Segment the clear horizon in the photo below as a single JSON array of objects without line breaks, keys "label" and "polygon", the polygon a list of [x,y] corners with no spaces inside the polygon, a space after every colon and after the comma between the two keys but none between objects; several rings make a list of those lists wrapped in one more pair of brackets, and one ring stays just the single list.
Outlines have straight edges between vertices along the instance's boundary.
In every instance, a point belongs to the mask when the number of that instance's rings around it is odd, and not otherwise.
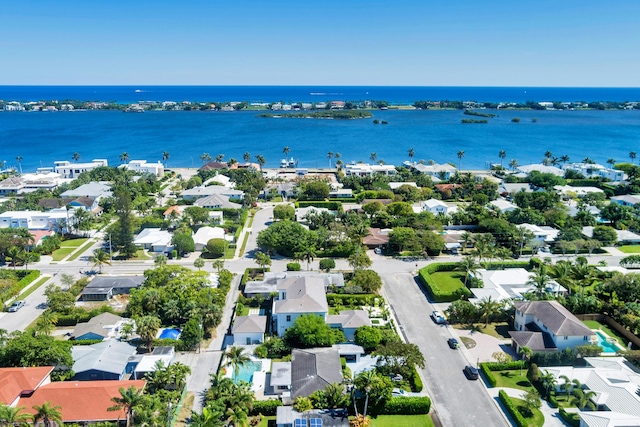
[{"label": "clear horizon", "polygon": [[500,0],[482,4],[468,0],[443,4],[413,0],[392,2],[355,0],[350,2],[294,3],[283,0],[267,2],[240,0],[225,5],[201,0],[178,4],[169,0],[114,1],[98,3],[70,0],[63,2],[36,1],[3,3],[0,38],[11,41],[2,52],[5,65],[0,71],[0,82],[12,86],[368,86],[638,88],[640,58],[632,53],[640,50],[640,34],[636,31],[640,2],[627,0],[604,3],[595,0],[558,2],[542,0],[534,5]]}]

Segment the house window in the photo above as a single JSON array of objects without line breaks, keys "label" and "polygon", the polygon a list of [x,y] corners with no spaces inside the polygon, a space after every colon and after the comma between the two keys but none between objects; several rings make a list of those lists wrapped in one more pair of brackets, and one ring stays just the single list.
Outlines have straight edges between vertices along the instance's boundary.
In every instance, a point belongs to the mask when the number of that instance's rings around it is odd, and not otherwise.
[{"label": "house window", "polygon": [[588,341],[589,337],[590,336],[584,336],[583,339],[584,341]]},{"label": "house window", "polygon": [[568,340],[568,336],[564,336],[564,340]]},{"label": "house window", "polygon": [[286,321],[289,322],[291,321],[291,315],[287,315],[286,317]]}]

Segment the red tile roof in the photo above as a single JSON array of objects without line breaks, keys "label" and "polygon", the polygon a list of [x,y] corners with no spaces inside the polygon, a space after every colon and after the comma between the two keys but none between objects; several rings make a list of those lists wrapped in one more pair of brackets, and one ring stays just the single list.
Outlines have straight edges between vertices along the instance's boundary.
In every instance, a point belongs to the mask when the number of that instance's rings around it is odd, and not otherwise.
[{"label": "red tile roof", "polygon": [[25,412],[32,414],[36,412],[32,407],[36,405],[41,405],[45,402],[51,402],[52,406],[61,406],[62,420],[65,422],[80,422],[87,421],[91,422],[124,420],[126,418],[123,410],[117,411],[106,410],[114,405],[112,398],[121,396],[119,391],[120,387],[127,389],[132,385],[138,389],[143,389],[147,381],[141,380],[128,380],[126,381],[75,381],[53,382],[37,389],[32,396],[21,398],[17,406],[25,406]]},{"label": "red tile roof", "polygon": [[24,393],[30,393],[37,388],[41,383],[47,379],[54,367],[27,367],[5,368],[0,368],[0,403],[8,405],[12,403],[19,396]]}]

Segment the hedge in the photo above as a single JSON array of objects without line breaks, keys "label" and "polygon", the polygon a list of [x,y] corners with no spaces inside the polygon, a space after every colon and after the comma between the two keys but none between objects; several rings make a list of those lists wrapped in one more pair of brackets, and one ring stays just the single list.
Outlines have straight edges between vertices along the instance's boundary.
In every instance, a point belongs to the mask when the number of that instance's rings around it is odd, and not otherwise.
[{"label": "hedge", "polygon": [[518,427],[528,427],[529,424],[520,413],[518,409],[506,392],[500,389],[499,394],[499,398],[500,400],[506,408],[508,412],[515,421]]},{"label": "hedge", "polygon": [[411,378],[413,392],[421,392],[423,389],[423,384],[420,376],[414,364],[412,368],[413,374]]},{"label": "hedge", "polygon": [[379,413],[379,415],[415,415],[428,414],[430,410],[431,402],[430,398],[427,396],[411,397],[404,397],[400,396],[398,397],[393,397],[384,404]]},{"label": "hedge", "polygon": [[287,263],[286,266],[287,271],[299,271],[301,270],[301,266],[300,263],[296,262],[290,262],[292,263]]},{"label": "hedge", "polygon": [[327,294],[326,298],[329,306],[334,306],[339,305],[343,306],[354,305],[373,305],[375,299],[378,299],[379,303],[380,304],[384,303],[384,298],[376,294]]},{"label": "hedge", "polygon": [[254,400],[252,409],[249,411],[249,415],[253,416],[261,414],[265,416],[275,416],[277,411],[278,407],[283,405],[282,401],[278,400],[271,399],[269,400]]},{"label": "hedge", "polygon": [[550,395],[548,401],[551,406],[556,409],[559,407],[559,404],[555,396],[554,395]]},{"label": "hedge", "polygon": [[105,341],[102,339],[95,339],[91,340],[72,340],[74,346],[89,345],[91,345],[99,343]]},{"label": "hedge", "polygon": [[442,271],[452,271],[456,269],[458,265],[457,263],[433,263],[419,270],[419,275],[421,282],[436,302],[451,302],[456,300],[469,298],[472,294],[470,290],[465,287],[461,287],[452,292],[448,292],[442,291],[431,277],[431,273]]},{"label": "hedge", "polygon": [[496,387],[497,383],[497,381],[492,372],[489,368],[488,368],[486,363],[480,363],[480,369],[482,373],[491,387]]},{"label": "hedge", "polygon": [[311,207],[326,208],[333,211],[342,211],[342,203],[337,201],[301,201],[295,203],[295,207],[298,208]]},{"label": "hedge", "polygon": [[1,295],[0,300],[5,301],[13,297],[18,295],[24,288],[35,280],[40,276],[40,270],[29,270],[26,273],[24,270],[14,271],[18,277],[23,276],[16,283],[6,290],[0,294]]},{"label": "hedge", "polygon": [[522,365],[522,361],[512,361],[503,363],[491,362],[484,362],[483,365],[486,365],[490,371],[496,371],[509,370],[520,369]]},{"label": "hedge", "polygon": [[560,417],[567,423],[571,426],[574,427],[579,427],[580,425],[580,419],[579,415],[571,413],[568,413],[565,409],[561,407],[559,410]]},{"label": "hedge", "polygon": [[58,315],[56,323],[56,326],[60,327],[65,326],[74,326],[80,323],[88,322],[93,316],[88,312],[77,312],[67,315]]}]

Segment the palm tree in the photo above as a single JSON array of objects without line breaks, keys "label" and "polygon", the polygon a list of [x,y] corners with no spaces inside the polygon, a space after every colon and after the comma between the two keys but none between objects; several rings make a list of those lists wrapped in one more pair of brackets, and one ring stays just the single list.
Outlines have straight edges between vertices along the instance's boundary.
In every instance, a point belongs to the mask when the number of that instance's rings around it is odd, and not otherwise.
[{"label": "palm tree", "polygon": [[136,329],[139,336],[144,341],[149,352],[151,351],[151,343],[155,337],[161,325],[160,319],[155,316],[151,315],[148,315],[141,317],[136,320]]},{"label": "palm tree", "polygon": [[326,386],[324,391],[326,396],[328,409],[335,409],[344,407],[347,397],[345,393],[345,389],[343,384],[339,383],[333,383]]},{"label": "palm tree", "polygon": [[23,158],[22,156],[18,156],[17,155],[16,160],[19,166],[20,175],[22,175],[22,169],[21,165]]},{"label": "palm tree", "polygon": [[501,170],[503,167],[503,162],[506,157],[506,150],[500,150],[499,153],[499,157],[501,160]]},{"label": "palm tree", "polygon": [[264,156],[260,155],[256,155],[255,157],[260,167],[261,172],[262,171],[262,167],[266,164],[266,160]]},{"label": "palm tree", "polygon": [[521,360],[522,362],[520,368],[520,376],[522,376],[522,371],[523,365],[525,360],[529,361],[533,354],[533,352],[530,347],[525,346],[521,346],[518,350],[518,354],[521,356]]},{"label": "palm tree", "polygon": [[574,404],[581,410],[587,408],[592,411],[596,411],[596,406],[592,400],[596,395],[596,391],[586,391],[579,388],[573,390],[573,395],[569,400],[570,404]]},{"label": "palm tree", "polygon": [[551,160],[553,157],[553,153],[551,151],[547,151],[544,153],[544,157],[549,160]]},{"label": "palm tree", "polygon": [[216,162],[223,162],[224,158],[224,154],[218,154],[215,159]]},{"label": "palm tree", "polygon": [[509,163],[509,167],[514,171],[519,165],[518,161],[515,159],[511,159]]},{"label": "palm tree", "polygon": [[165,161],[165,166],[168,167],[168,165],[167,161],[168,161],[170,157],[170,153],[167,151],[163,151],[162,155],[162,159],[164,163]]},{"label": "palm tree", "polygon": [[631,151],[629,154],[630,159],[632,160],[632,164],[634,164],[637,153],[635,151]]},{"label": "palm tree", "polygon": [[243,160],[246,162],[244,163],[249,163],[251,159],[251,154],[249,152],[245,152],[243,155]]},{"label": "palm tree", "polygon": [[38,334],[42,334],[49,335],[55,330],[58,319],[58,315],[56,313],[49,310],[45,310],[41,316],[37,318],[35,329]]},{"label": "palm tree", "polygon": [[50,427],[55,424],[56,425],[62,425],[62,416],[61,412],[62,408],[59,406],[52,406],[51,402],[48,401],[39,406],[35,405],[32,407],[36,412],[32,417],[35,426],[38,422],[42,421],[44,427]]},{"label": "palm tree", "polygon": [[159,266],[163,266],[167,264],[168,260],[167,256],[166,256],[162,254],[158,254],[154,259],[154,264],[159,267]]},{"label": "palm tree", "polygon": [[228,408],[226,413],[228,417],[227,421],[231,426],[238,427],[249,427],[249,421],[248,416],[246,412],[240,408]]},{"label": "palm tree", "polygon": [[129,427],[133,420],[133,412],[136,407],[142,404],[144,400],[140,390],[139,390],[133,385],[126,389],[122,387],[119,389],[120,397],[114,397],[110,400],[116,404],[106,409],[109,411],[118,411],[123,410],[126,414],[126,426]]},{"label": "palm tree", "polygon": [[329,159],[329,167],[332,168],[332,159],[334,155],[335,154],[331,151],[330,150],[327,154],[327,158]]},{"label": "palm tree", "polygon": [[202,410],[202,415],[192,411],[190,419],[189,426],[194,427],[221,427],[225,424],[222,420],[223,413],[221,411],[210,406],[205,406]]},{"label": "palm tree", "polygon": [[557,381],[556,377],[550,372],[546,370],[545,370],[541,376],[540,375],[540,379],[546,391],[546,396],[549,396],[550,390],[553,386],[555,388]]},{"label": "palm tree", "polygon": [[538,297],[542,297],[546,292],[547,287],[551,279],[544,265],[539,265],[541,266],[533,270],[532,276],[527,280],[526,285],[530,286],[534,288],[534,292]]},{"label": "palm tree", "polygon": [[80,158],[80,154],[78,152],[74,152],[72,156],[72,161],[73,159],[76,163],[78,162]]},{"label": "palm tree", "polygon": [[375,370],[371,369],[371,370],[361,372],[357,377],[356,380],[362,390],[360,391],[364,391],[366,396],[364,410],[363,415],[365,418],[367,413],[368,407],[369,395],[372,388],[375,383],[378,379]]},{"label": "palm tree", "polygon": [[461,163],[463,156],[464,158],[465,152],[463,150],[459,150],[457,153],[457,156],[459,160],[459,168],[457,169],[461,170]]},{"label": "palm tree", "polygon": [[567,155],[562,155],[561,157],[560,155],[560,160],[563,164],[563,165],[567,163],[568,161],[569,163],[570,157]]},{"label": "palm tree", "polygon": [[290,148],[289,146],[285,146],[283,149],[283,153],[285,157],[286,158],[287,158],[290,152]]},{"label": "palm tree", "polygon": [[493,316],[501,312],[504,306],[501,301],[493,300],[491,296],[482,299],[478,304],[478,309],[481,315],[480,317],[485,319],[485,329],[488,325],[489,319]]},{"label": "palm tree", "polygon": [[294,254],[294,257],[298,259],[303,260],[307,262],[307,269],[309,272],[310,266],[310,262],[313,262],[314,258],[318,255],[314,247],[310,245],[307,245],[303,251]]},{"label": "palm tree", "polygon": [[370,160],[373,162],[371,163],[375,163],[377,157],[377,153],[375,152],[371,152],[370,156]]},{"label": "palm tree", "polygon": [[88,259],[94,266],[99,268],[99,272],[102,273],[102,268],[104,264],[111,265],[111,259],[110,254],[103,249],[99,248],[93,253],[95,254]]},{"label": "palm tree", "polygon": [[461,239],[463,243],[463,252],[466,252],[467,247],[468,247],[470,242],[472,242],[473,238],[472,234],[470,232],[466,231],[461,235]]},{"label": "palm tree", "polygon": [[456,269],[465,272],[464,282],[464,286],[466,287],[469,275],[473,274],[473,273],[477,272],[479,265],[475,262],[474,258],[470,256],[465,256],[462,260],[458,262]]},{"label": "palm tree", "polygon": [[415,150],[412,148],[411,147],[408,151],[408,152],[409,161],[411,162],[415,154]]},{"label": "palm tree", "polygon": [[202,160],[203,165],[211,161],[212,159],[211,155],[210,154],[205,152],[200,157],[201,162]]},{"label": "palm tree", "polygon": [[244,352],[244,348],[235,346],[231,346],[225,354],[226,360],[225,367],[233,367],[233,373],[234,379],[238,380],[237,379],[240,367],[245,365],[249,363],[250,357]]},{"label": "palm tree", "polygon": [[615,159],[611,158],[610,158],[605,162],[608,164],[613,168],[616,162]]},{"label": "palm tree", "polygon": [[558,377],[564,381],[564,382],[561,386],[561,390],[563,390],[566,392],[567,398],[568,399],[573,388],[573,384],[571,380],[565,375],[561,375]]},{"label": "palm tree", "polygon": [[341,159],[340,161],[341,155],[341,153],[337,152],[334,153],[334,157],[336,160],[336,166],[338,163],[339,160],[341,165],[342,163]]},{"label": "palm tree", "polygon": [[5,427],[18,427],[29,426],[28,421],[32,418],[29,414],[21,412],[26,408],[22,407],[13,407],[6,405],[2,405],[0,408],[0,426]]},{"label": "palm tree", "polygon": [[126,152],[124,152],[120,154],[119,158],[122,163],[126,163],[129,159],[130,158],[128,153]]}]

